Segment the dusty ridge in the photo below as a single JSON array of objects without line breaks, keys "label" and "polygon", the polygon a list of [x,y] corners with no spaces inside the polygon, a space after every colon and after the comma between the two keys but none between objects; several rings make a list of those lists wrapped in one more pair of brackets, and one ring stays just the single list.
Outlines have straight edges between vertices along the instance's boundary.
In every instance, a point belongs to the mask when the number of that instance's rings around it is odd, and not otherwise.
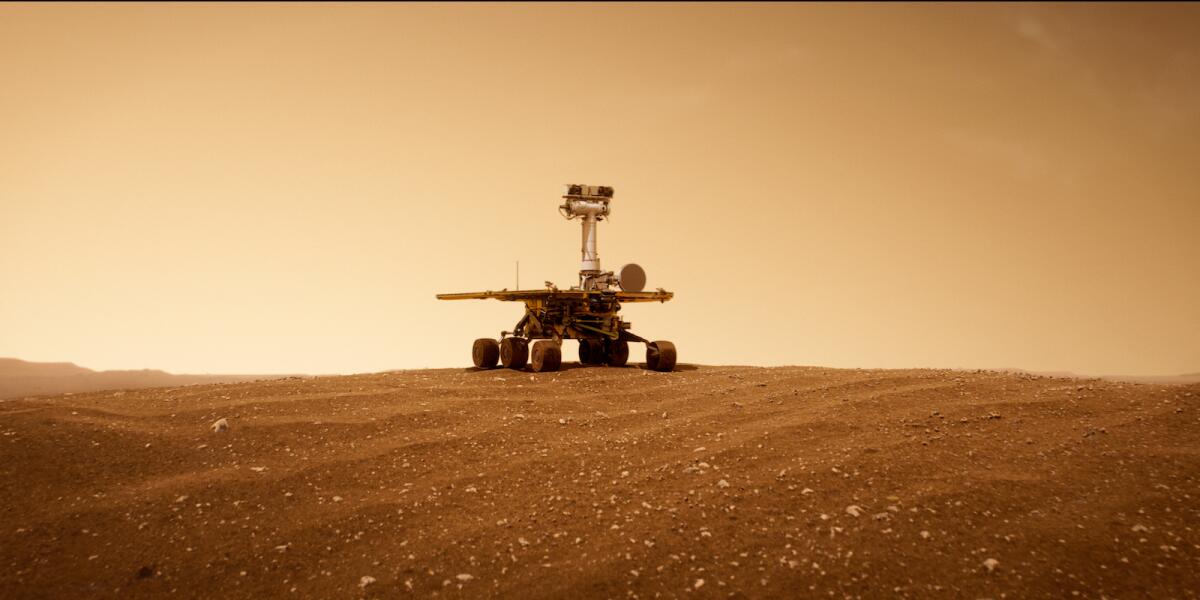
[{"label": "dusty ridge", "polygon": [[[314,598],[468,596],[553,597],[975,597],[1195,598],[1200,585],[1200,386],[1157,386],[991,372],[838,370],[807,368],[700,367],[664,375],[635,368],[576,368],[540,375],[507,371],[434,370],[102,393],[0,402],[0,590],[15,598],[140,597]],[[208,430],[217,418],[227,418],[232,428],[221,435]]]},{"label": "dusty ridge", "polygon": [[284,375],[212,375],[174,374],[155,369],[97,371],[69,363],[39,363],[10,358],[0,358],[0,399],[53,394],[97,392],[101,391],[185,385],[239,382],[280,378]]}]

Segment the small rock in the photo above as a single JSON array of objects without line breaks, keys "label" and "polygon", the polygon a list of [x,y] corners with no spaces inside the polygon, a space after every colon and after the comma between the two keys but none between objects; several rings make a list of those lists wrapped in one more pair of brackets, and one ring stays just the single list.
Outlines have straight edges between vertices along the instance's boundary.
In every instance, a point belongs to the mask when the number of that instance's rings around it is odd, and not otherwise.
[{"label": "small rock", "polygon": [[373,576],[364,576],[360,578],[359,587],[361,588],[365,588],[370,585],[377,581]]},{"label": "small rock", "polygon": [[229,424],[226,418],[221,418],[212,424],[211,427],[212,431],[216,433],[220,433],[228,431],[229,427]]},{"label": "small rock", "polygon": [[993,558],[988,558],[983,561],[983,565],[987,570],[990,573],[994,571],[998,565],[999,561]]},{"label": "small rock", "polygon": [[466,582],[475,578],[470,574],[464,573],[456,575],[456,579],[460,581]]},{"label": "small rock", "polygon": [[802,495],[805,495],[814,493],[814,490],[806,487],[801,492]]},{"label": "small rock", "polygon": [[851,505],[845,508],[845,512],[851,516],[855,517],[859,517],[862,513],[862,509],[856,505]]},{"label": "small rock", "polygon": [[696,579],[693,585],[693,589],[698,589],[704,586],[706,580],[702,579]]},{"label": "small rock", "polygon": [[336,496],[336,495],[332,497],[332,501],[335,502],[339,502],[343,501],[343,498],[340,496]]},{"label": "small rock", "polygon": [[730,485],[726,480],[722,479],[718,481],[717,486],[720,488],[726,488],[730,487]]},{"label": "small rock", "polygon": [[924,539],[929,539],[931,535],[930,532],[924,530],[920,532],[920,536]]},{"label": "small rock", "polygon": [[1148,528],[1141,524],[1135,524],[1131,529],[1132,532],[1147,532]]}]

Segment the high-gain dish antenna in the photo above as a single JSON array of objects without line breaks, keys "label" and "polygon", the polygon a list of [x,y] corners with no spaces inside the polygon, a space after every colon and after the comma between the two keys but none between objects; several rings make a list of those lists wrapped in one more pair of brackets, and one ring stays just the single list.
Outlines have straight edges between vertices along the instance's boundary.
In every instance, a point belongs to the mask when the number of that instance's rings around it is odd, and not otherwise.
[{"label": "high-gain dish antenna", "polygon": [[639,292],[644,290],[647,281],[645,272],[643,268],[637,264],[633,263],[629,263],[621,267],[617,275],[618,282],[622,290],[630,292]]}]

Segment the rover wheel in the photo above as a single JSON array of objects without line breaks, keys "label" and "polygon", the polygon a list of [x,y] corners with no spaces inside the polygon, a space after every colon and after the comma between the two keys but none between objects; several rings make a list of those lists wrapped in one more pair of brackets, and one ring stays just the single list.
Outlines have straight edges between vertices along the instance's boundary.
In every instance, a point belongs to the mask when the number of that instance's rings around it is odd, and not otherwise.
[{"label": "rover wheel", "polygon": [[646,357],[646,362],[647,368],[657,371],[666,372],[672,371],[676,363],[676,350],[674,344],[668,341],[655,341],[647,344]]},{"label": "rover wheel", "polygon": [[591,365],[602,364],[604,360],[603,342],[597,340],[580,339],[579,342],[579,360],[582,365]]},{"label": "rover wheel", "polygon": [[607,364],[611,366],[618,367],[624,366],[627,362],[629,354],[629,347],[627,341],[609,341],[607,345],[607,351],[605,356]]},{"label": "rover wheel", "polygon": [[531,359],[531,364],[533,371],[538,372],[557,371],[561,363],[561,351],[558,344],[549,340],[543,340],[534,343],[532,348]]},{"label": "rover wheel", "polygon": [[472,354],[473,363],[477,368],[490,369],[495,367],[500,356],[500,352],[499,343],[494,339],[486,338],[476,339],[473,345]]},{"label": "rover wheel", "polygon": [[500,363],[506,368],[518,370],[523,369],[526,365],[528,357],[528,340],[518,337],[505,337],[500,344]]}]

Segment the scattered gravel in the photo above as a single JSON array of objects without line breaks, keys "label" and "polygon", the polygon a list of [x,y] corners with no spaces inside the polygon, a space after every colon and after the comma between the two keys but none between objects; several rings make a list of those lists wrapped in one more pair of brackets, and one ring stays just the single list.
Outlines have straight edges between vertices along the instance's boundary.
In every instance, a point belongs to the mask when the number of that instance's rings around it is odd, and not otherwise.
[{"label": "scattered gravel", "polygon": [[[279,595],[300,598],[478,596],[522,597],[534,588],[544,597],[915,597],[1015,598],[1085,596],[1188,598],[1200,585],[1195,569],[1200,546],[1198,423],[1180,388],[1096,382],[1078,399],[1075,381],[987,372],[838,370],[811,368],[704,367],[643,377],[637,368],[573,368],[552,375],[454,369],[311,378],[0,402],[0,461],[22,484],[0,488],[1,586],[11,597],[70,597],[106,594],[141,597],[202,595],[234,599]],[[234,437],[198,430],[223,414],[242,424]]]}]

